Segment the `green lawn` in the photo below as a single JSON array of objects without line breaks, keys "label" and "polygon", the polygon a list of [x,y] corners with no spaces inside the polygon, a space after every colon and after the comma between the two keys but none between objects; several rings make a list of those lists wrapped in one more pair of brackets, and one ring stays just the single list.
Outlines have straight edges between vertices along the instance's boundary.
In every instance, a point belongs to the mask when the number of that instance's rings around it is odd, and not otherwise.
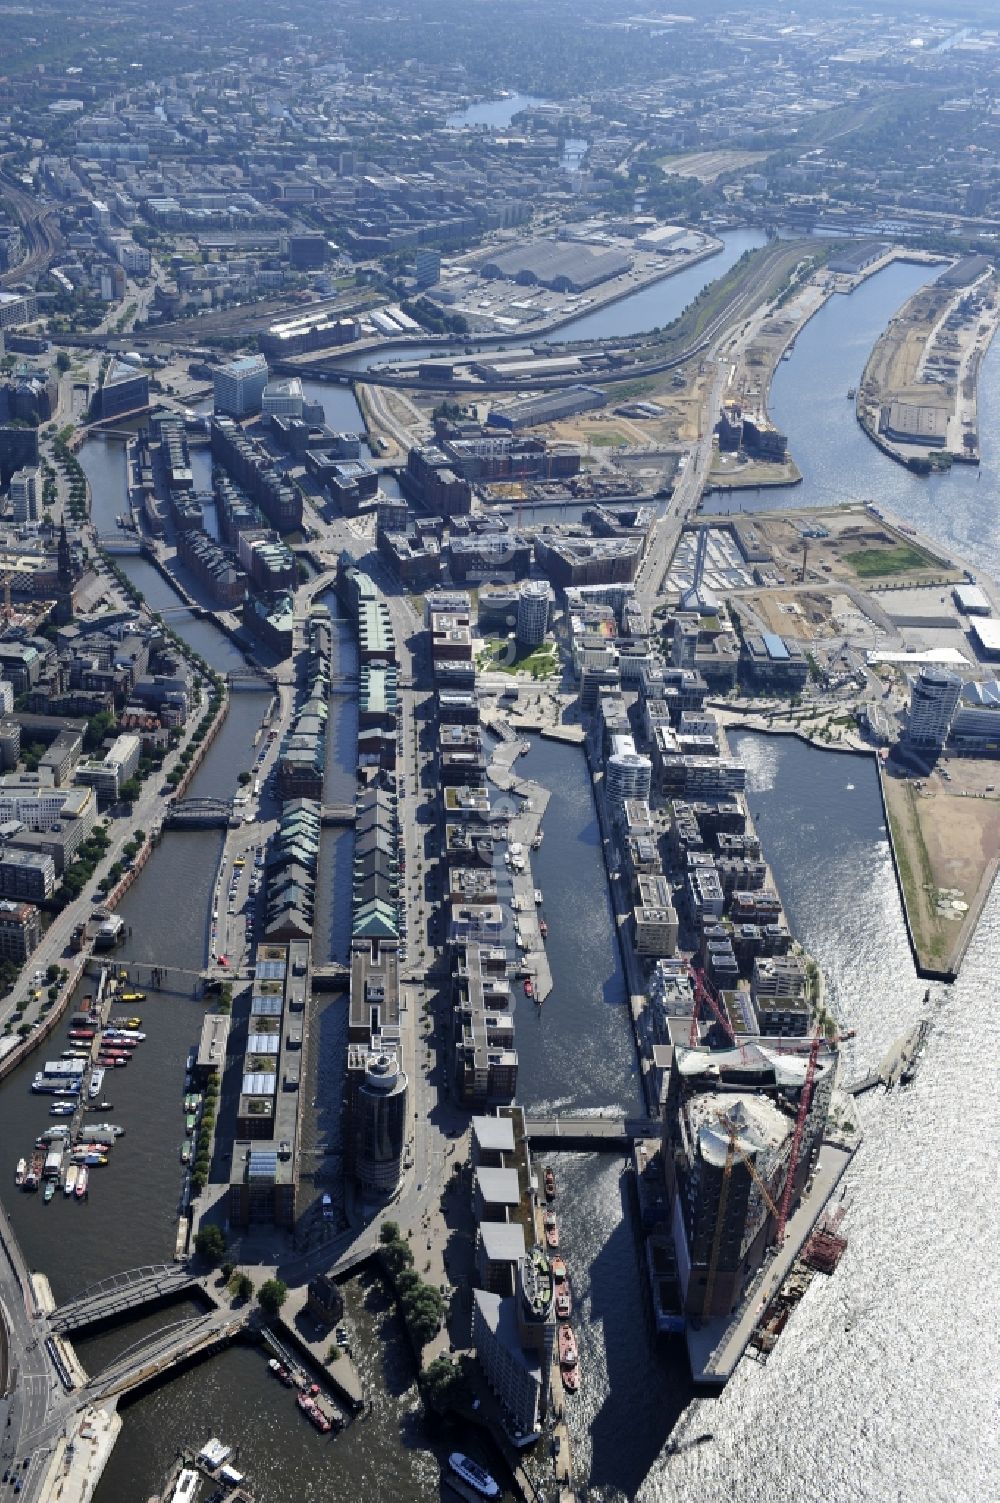
[{"label": "green lawn", "polygon": [[480,656],[477,666],[488,671],[500,671],[513,675],[524,673],[536,679],[548,678],[557,671],[557,651],[555,645],[550,643],[518,655],[509,663],[503,661],[510,644],[505,639],[491,639],[488,643],[488,650]]},{"label": "green lawn", "polygon": [[844,555],[844,561],[863,579],[904,574],[934,566],[934,561],[922,550],[909,544],[901,544],[895,547],[886,549],[863,549]]}]

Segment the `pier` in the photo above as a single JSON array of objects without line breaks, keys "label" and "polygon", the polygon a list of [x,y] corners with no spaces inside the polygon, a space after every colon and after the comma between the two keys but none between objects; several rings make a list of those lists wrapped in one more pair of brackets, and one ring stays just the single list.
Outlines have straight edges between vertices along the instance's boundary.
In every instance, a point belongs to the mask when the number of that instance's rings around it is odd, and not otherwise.
[{"label": "pier", "polygon": [[844,1087],[855,1098],[880,1084],[889,1090],[896,1086],[908,1084],[914,1075],[920,1054],[932,1027],[932,1020],[925,1018],[912,1026],[892,1044],[877,1067]]}]

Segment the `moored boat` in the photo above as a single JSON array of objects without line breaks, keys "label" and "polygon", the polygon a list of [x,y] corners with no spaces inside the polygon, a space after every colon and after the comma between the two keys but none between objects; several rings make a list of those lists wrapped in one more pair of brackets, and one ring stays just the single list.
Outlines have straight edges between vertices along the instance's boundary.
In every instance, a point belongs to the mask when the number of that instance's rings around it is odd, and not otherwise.
[{"label": "moored boat", "polygon": [[315,1402],[309,1395],[300,1392],[296,1397],[296,1403],[315,1427],[322,1433],[327,1433],[333,1428],[330,1421]]},{"label": "moored boat", "polygon": [[482,1497],[491,1498],[498,1497],[500,1493],[499,1484],[484,1468],[470,1458],[459,1452],[449,1454],[448,1464],[452,1472]]},{"label": "moored boat", "polygon": [[568,1320],[572,1312],[572,1291],[569,1279],[565,1277],[557,1287],[555,1301],[556,1315],[559,1320]]},{"label": "moored boat", "polygon": [[564,1389],[567,1393],[575,1394],[579,1388],[579,1365],[572,1367],[561,1368],[561,1376]]},{"label": "moored boat", "polygon": [[52,1200],[56,1192],[57,1182],[56,1180],[51,1179],[46,1182],[43,1194],[43,1201],[46,1205]]},{"label": "moored boat", "polygon": [[544,1171],[544,1191],[546,1199],[551,1202],[555,1199],[556,1193],[556,1183],[553,1169],[547,1165]]},{"label": "moored boat", "polygon": [[576,1367],[578,1362],[578,1351],[574,1333],[570,1324],[564,1324],[559,1327],[558,1341],[559,1357],[560,1366],[567,1369]]},{"label": "moored boat", "polygon": [[44,1166],[44,1157],[37,1153],[32,1155],[22,1185],[23,1191],[31,1193],[38,1190],[41,1177]]},{"label": "moored boat", "polygon": [[72,1116],[76,1109],[72,1103],[67,1101],[55,1101],[49,1110],[50,1116],[58,1117],[61,1116]]},{"label": "moored boat", "polygon": [[180,1147],[180,1157],[182,1164],[187,1165],[191,1162],[191,1145],[189,1141],[185,1140]]},{"label": "moored boat", "polygon": [[22,1187],[26,1175],[28,1166],[26,1158],[22,1157],[17,1162],[15,1173],[15,1186]]},{"label": "moored boat", "polygon": [[78,1168],[78,1173],[74,1193],[76,1198],[79,1200],[86,1198],[89,1190],[89,1171],[85,1164]]},{"label": "moored boat", "polygon": [[103,1085],[104,1075],[104,1067],[98,1066],[92,1070],[90,1080],[88,1087],[88,1096],[90,1100],[96,1100],[100,1094]]},{"label": "moored boat", "polygon": [[559,1235],[557,1219],[554,1213],[550,1211],[545,1213],[543,1223],[546,1244],[551,1250],[559,1247]]},{"label": "moored boat", "polygon": [[73,1195],[76,1185],[79,1172],[79,1168],[76,1164],[71,1163],[67,1170],[63,1187],[64,1196],[68,1197]]},{"label": "moored boat", "polygon": [[524,995],[530,999],[534,997],[534,987],[532,979],[529,977],[525,979],[523,985]]},{"label": "moored boat", "polygon": [[538,925],[540,934],[543,940],[547,939],[549,930],[547,922],[544,918],[541,918]]}]

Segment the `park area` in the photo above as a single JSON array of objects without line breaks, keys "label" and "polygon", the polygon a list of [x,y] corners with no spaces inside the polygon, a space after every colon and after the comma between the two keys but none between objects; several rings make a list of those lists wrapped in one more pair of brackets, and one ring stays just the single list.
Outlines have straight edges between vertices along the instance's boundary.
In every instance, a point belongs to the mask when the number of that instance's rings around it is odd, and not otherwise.
[{"label": "park area", "polygon": [[494,672],[499,671],[512,675],[525,675],[536,681],[544,681],[558,672],[558,653],[555,644],[547,642],[533,648],[523,647],[511,638],[489,638],[484,644],[476,659],[477,670],[483,672]]}]

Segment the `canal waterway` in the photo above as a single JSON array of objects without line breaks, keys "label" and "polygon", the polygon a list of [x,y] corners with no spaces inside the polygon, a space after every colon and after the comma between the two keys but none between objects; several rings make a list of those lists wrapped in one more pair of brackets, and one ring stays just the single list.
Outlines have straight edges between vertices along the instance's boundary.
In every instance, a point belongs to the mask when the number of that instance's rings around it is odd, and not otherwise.
[{"label": "canal waterway", "polygon": [[542,1007],[522,1000],[517,1012],[518,1100],[529,1112],[580,1114],[641,1110],[641,1089],[630,1027],[624,974],[619,949],[614,940],[610,902],[599,826],[586,759],[581,748],[532,736],[530,752],[516,763],[516,775],[533,779],[552,792],[542,823],[543,843],[531,856],[532,875],[545,900],[541,910],[550,928],[546,948],[555,983]]},{"label": "canal waterway", "polygon": [[[582,314],[548,334],[526,332],[523,336],[506,341],[503,347],[513,349],[542,342],[557,343],[582,339],[599,339],[643,333],[655,328],[663,328],[673,321],[705,286],[724,275],[746,251],[763,246],[767,241],[763,232],[749,227],[721,233],[722,248],[719,252],[675,274],[641,288],[602,308]],[[438,342],[403,347],[393,350],[376,349],[363,353],[339,357],[338,363],[353,369],[362,370],[386,363],[443,357],[449,351]],[[462,349],[476,349],[474,340]]]},{"label": "canal waterway", "polygon": [[1000,578],[1000,341],[994,341],[981,366],[979,390],[980,467],[955,464],[949,472],[919,477],[878,451],[856,421],[854,404],[845,394],[859,383],[870,350],[894,314],[917,289],[938,274],[937,270],[898,262],[865,282],[850,297],[834,296],[798,335],[791,360],[779,362],[768,407],[775,424],[789,436],[789,447],[804,477],[801,485],[791,488],[708,496],[702,509],[707,513],[780,509],[789,506],[821,506],[872,501],[893,511],[994,578]]}]

